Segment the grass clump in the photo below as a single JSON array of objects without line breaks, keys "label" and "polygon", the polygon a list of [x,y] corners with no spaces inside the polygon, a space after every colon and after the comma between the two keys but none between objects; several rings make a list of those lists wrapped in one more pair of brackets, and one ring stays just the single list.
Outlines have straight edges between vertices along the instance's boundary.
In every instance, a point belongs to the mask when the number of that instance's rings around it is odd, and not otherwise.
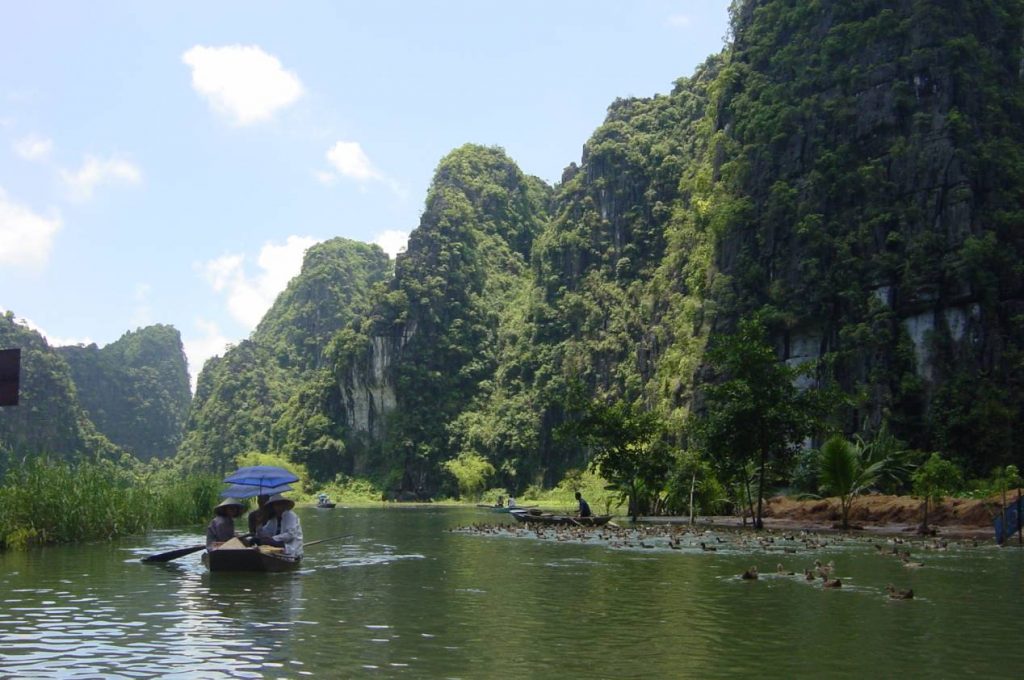
[{"label": "grass clump", "polygon": [[217,478],[206,476],[181,477],[165,473],[141,474],[106,461],[73,465],[38,459],[9,471],[0,490],[0,548],[22,548],[35,544],[66,543],[106,539],[142,533],[151,528],[203,523],[211,516],[221,485]]}]

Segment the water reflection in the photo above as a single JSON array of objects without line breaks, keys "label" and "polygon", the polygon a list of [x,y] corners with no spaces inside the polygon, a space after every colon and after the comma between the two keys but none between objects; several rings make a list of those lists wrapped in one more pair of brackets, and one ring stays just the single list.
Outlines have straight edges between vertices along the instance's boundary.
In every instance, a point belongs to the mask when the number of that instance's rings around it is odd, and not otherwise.
[{"label": "water reflection", "polygon": [[[188,677],[483,677],[498,676],[690,677],[872,675],[1008,675],[1014,661],[1012,628],[1023,589],[1024,550],[954,547],[931,555],[914,546],[914,557],[926,566],[912,571],[865,541],[829,542],[818,546],[747,543],[724,534],[711,539],[720,550],[705,553],[697,540],[675,546],[650,536],[622,538],[618,548],[610,540],[583,534],[569,540],[503,531],[486,533],[448,531],[481,518],[470,511],[440,509],[384,511],[374,509],[302,514],[306,534],[314,538],[350,533],[352,538],[309,548],[301,571],[281,574],[208,574],[195,554],[164,565],[140,565],[137,557],[192,544],[199,533],[169,532],[118,544],[97,544],[0,555],[0,677],[146,677],[172,675]],[[843,588],[829,591],[802,576],[815,560],[834,563]],[[887,583],[916,590],[913,601],[891,602],[883,590]],[[763,572],[757,581],[743,581],[738,575],[754,563]]]}]

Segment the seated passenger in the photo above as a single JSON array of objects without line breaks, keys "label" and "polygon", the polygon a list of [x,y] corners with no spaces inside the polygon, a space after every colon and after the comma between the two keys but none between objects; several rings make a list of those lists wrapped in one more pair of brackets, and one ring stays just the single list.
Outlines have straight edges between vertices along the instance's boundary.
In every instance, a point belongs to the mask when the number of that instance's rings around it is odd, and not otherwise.
[{"label": "seated passenger", "polygon": [[206,535],[206,546],[208,550],[219,547],[222,543],[229,540],[235,536],[234,523],[234,518],[239,517],[244,510],[243,504],[238,500],[231,498],[227,498],[214,509],[215,516],[208,525]]},{"label": "seated passenger", "polygon": [[295,502],[278,494],[268,498],[265,508],[270,512],[269,518],[257,532],[256,542],[261,545],[268,545],[283,548],[286,555],[294,557],[301,557],[303,553],[303,539],[300,521],[298,517],[293,511]]},{"label": "seated passenger", "polygon": [[248,520],[249,533],[250,537],[257,537],[260,528],[266,521],[269,516],[269,509],[265,508],[269,496],[264,494],[257,496],[257,508],[249,513]]}]

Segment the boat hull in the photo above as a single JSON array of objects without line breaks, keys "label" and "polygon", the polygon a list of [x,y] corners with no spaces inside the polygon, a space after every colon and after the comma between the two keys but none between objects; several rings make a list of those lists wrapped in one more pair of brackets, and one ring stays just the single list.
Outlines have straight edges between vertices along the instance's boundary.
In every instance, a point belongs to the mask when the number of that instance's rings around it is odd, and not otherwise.
[{"label": "boat hull", "polygon": [[514,511],[509,513],[520,522],[526,523],[555,525],[592,526],[590,527],[602,526],[610,521],[612,517],[612,515],[584,517],[576,517],[565,515],[559,515],[547,513],[541,513],[525,511]]},{"label": "boat hull", "polygon": [[203,556],[203,562],[211,572],[278,572],[291,571],[299,568],[301,560],[271,553],[262,552],[257,548],[221,548],[206,552]]}]

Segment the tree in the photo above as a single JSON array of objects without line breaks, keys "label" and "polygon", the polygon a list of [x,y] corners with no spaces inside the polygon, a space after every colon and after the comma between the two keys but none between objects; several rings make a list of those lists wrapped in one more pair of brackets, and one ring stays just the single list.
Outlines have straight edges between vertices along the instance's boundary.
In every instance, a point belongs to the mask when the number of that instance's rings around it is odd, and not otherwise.
[{"label": "tree", "polygon": [[841,436],[837,435],[827,440],[821,449],[819,456],[819,475],[823,491],[839,497],[841,506],[841,525],[844,530],[849,528],[849,511],[855,498],[876,483],[886,463],[884,459],[870,462],[867,457],[868,449],[859,443],[852,443]]},{"label": "tree", "polygon": [[785,462],[813,430],[820,416],[823,401],[815,389],[800,390],[794,382],[805,370],[801,367],[792,367],[778,361],[772,348],[765,340],[766,330],[758,315],[740,322],[736,333],[722,337],[709,349],[708,358],[718,380],[705,387],[704,409],[690,423],[700,447],[724,468],[736,474],[744,469],[747,463],[753,461],[758,475],[758,493],[755,528],[763,528],[763,502],[765,482],[769,464]]},{"label": "tree", "polygon": [[924,533],[928,532],[928,519],[929,503],[935,503],[941,501],[943,497],[956,490],[962,482],[962,475],[958,466],[951,461],[943,459],[939,453],[935,452],[915,472],[912,478],[914,495],[923,498],[923,517],[919,532]]},{"label": "tree", "polygon": [[572,436],[593,452],[589,466],[596,471],[627,499],[630,514],[635,521],[638,515],[650,512],[665,482],[668,471],[668,456],[663,446],[661,422],[657,415],[624,400],[619,400],[609,404],[598,399],[582,404],[575,418],[563,425],[560,431],[561,437]]},{"label": "tree", "polygon": [[479,455],[463,453],[456,458],[447,461],[442,465],[456,480],[460,495],[477,499],[486,487],[487,481],[495,472],[493,465]]}]

